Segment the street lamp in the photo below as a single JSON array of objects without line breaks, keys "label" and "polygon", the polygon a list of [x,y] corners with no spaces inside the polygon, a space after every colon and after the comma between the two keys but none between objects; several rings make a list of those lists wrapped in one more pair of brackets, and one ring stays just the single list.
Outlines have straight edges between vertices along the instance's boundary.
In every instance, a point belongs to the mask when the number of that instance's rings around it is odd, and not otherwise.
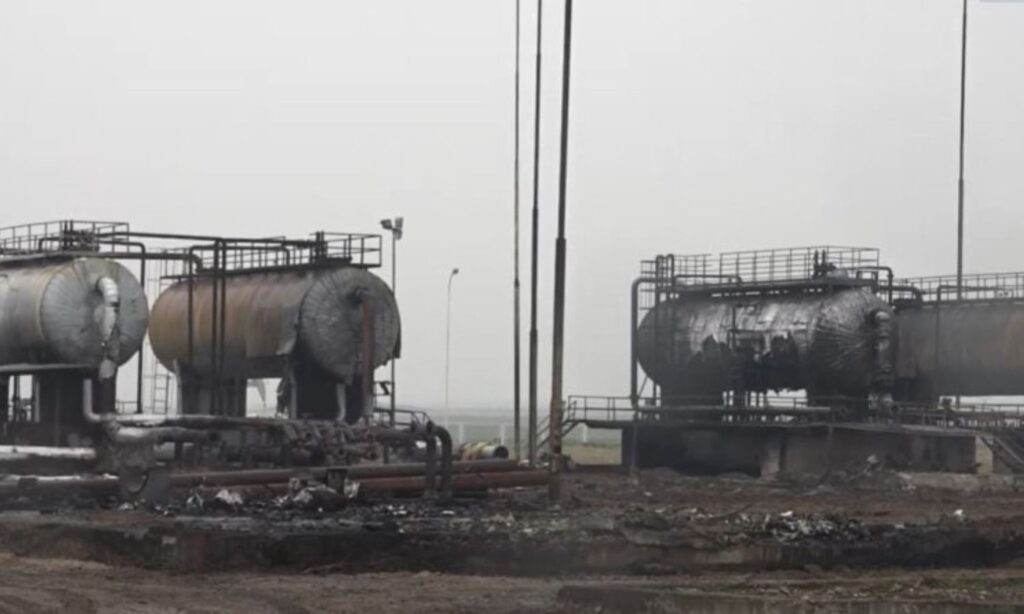
[{"label": "street lamp", "polygon": [[[393,295],[397,297],[396,284],[396,259],[397,253],[396,248],[397,240],[401,239],[403,234],[404,218],[399,216],[392,219],[385,219],[380,222],[383,229],[391,232],[391,287]],[[394,428],[396,420],[396,394],[395,383],[396,361],[394,356],[390,361],[390,394],[389,425]]]},{"label": "street lamp", "polygon": [[448,280],[447,289],[446,330],[445,367],[445,392],[444,415],[444,427],[448,427],[449,410],[450,352],[451,309],[451,292],[453,279],[459,272],[459,268],[456,267],[451,270]]},{"label": "street lamp", "polygon": [[[965,139],[966,89],[967,54],[968,20],[968,12],[969,0],[963,0],[962,5],[960,91],[959,144],[958,204],[957,215],[957,264],[956,283],[957,299],[962,298],[963,290],[963,265],[964,219],[965,184],[964,173]],[[1021,4],[1021,0],[982,0],[982,2],[1012,4]]]}]

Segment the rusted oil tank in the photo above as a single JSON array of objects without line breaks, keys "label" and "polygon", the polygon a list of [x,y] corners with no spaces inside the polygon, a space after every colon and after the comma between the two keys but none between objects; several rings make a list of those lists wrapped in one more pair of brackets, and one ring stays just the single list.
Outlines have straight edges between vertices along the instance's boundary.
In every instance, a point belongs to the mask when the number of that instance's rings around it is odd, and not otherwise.
[{"label": "rusted oil tank", "polygon": [[130,271],[114,261],[96,258],[14,259],[0,261],[0,364],[64,364],[104,368],[108,377],[115,366],[124,363],[139,350],[146,333],[148,317],[147,301],[141,285]]},{"label": "rusted oil tank", "polygon": [[901,384],[910,383],[909,397],[932,398],[938,395],[990,396],[1024,395],[1024,304],[1016,302],[977,302],[973,303],[934,304],[900,310],[899,350],[896,365],[896,372]]},{"label": "rusted oil tank", "polygon": [[[289,365],[312,367],[337,380],[349,383],[362,371],[361,359],[364,331],[372,321],[373,367],[383,365],[397,354],[400,330],[399,312],[392,292],[380,278],[365,269],[346,266],[325,268],[263,272],[242,272],[224,277],[226,302],[223,332],[214,320],[214,280],[209,277],[197,277],[192,284],[193,337],[191,359],[189,340],[189,281],[179,281],[162,292],[152,308],[150,335],[153,351],[164,366],[176,372],[179,367],[200,375],[218,374],[223,378],[237,379],[282,377]],[[224,340],[223,354],[214,365],[213,334],[215,326]],[[364,304],[371,315],[364,323]]]},{"label": "rusted oil tank", "polygon": [[665,300],[646,314],[637,332],[637,356],[646,374],[663,389],[665,396],[680,400],[709,401],[729,389],[741,388],[750,391],[806,390],[814,396],[862,396],[892,388],[891,308],[867,289],[852,288],[823,293],[769,297],[713,298],[702,297]]}]

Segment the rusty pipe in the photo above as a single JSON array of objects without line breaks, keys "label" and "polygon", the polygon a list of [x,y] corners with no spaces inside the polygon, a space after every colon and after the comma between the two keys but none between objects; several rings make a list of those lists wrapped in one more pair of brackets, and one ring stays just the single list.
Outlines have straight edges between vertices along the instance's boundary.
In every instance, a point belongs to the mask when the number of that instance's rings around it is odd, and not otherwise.
[{"label": "rusty pipe", "polygon": [[452,493],[452,474],[453,452],[453,444],[451,436],[446,428],[431,424],[429,425],[440,441],[441,445],[441,475],[440,496],[442,500],[450,499]]},{"label": "rusty pipe", "polygon": [[[382,479],[394,480],[407,478],[420,479],[415,489],[425,489],[425,466],[416,462],[403,464],[342,467],[319,467],[304,469],[278,469],[183,473],[171,474],[172,488],[215,487],[239,487],[259,485],[287,484],[292,477],[304,475],[323,482],[329,470],[345,470],[349,479],[359,480],[361,484],[379,484]],[[117,492],[119,485],[118,478],[110,476],[82,477],[78,476],[15,476],[0,482],[0,496],[17,496],[25,494],[57,494],[73,491],[87,491],[99,494]],[[496,488],[519,480],[522,473],[536,473],[543,476],[543,472],[523,472],[515,461],[469,461],[453,463],[453,488],[469,490],[474,481],[469,479],[491,477]],[[87,454],[91,449],[75,450],[74,454]],[[498,474],[507,474],[512,477],[503,479],[494,477]],[[388,488],[370,486],[371,490],[385,490]]]},{"label": "rusty pipe", "polygon": [[[486,490],[500,488],[509,488],[525,486],[541,486],[547,484],[548,479],[546,470],[521,470],[520,471],[484,474],[458,474],[453,476],[449,488],[453,490]],[[423,477],[408,477],[378,478],[359,481],[361,492],[390,491],[419,491],[425,489],[425,482]]]},{"label": "rusty pipe", "polygon": [[424,495],[428,498],[433,498],[436,494],[437,446],[437,439],[429,434],[425,434],[424,438],[426,445],[425,474],[425,490]]},{"label": "rusty pipe", "polygon": [[[292,478],[298,476],[306,476],[319,481],[325,481],[330,471],[344,471],[350,480],[369,480],[383,478],[416,477],[426,477],[426,465],[421,463],[403,463],[392,465],[383,465],[295,468],[179,473],[171,475],[171,486],[178,488],[186,488],[198,486],[247,486],[265,484],[286,483]],[[477,475],[513,472],[521,469],[515,461],[467,461],[453,463],[453,474],[473,474]]]}]

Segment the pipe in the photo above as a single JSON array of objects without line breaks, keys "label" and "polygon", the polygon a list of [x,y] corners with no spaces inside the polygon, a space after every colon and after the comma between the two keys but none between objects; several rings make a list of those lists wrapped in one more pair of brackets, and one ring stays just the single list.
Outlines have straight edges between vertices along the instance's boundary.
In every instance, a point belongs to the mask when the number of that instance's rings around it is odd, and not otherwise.
[{"label": "pipe", "polygon": [[[139,282],[145,293],[147,279],[146,275],[147,271],[147,249],[145,243],[138,241],[116,240],[110,240],[111,245],[124,245],[130,247],[135,247],[139,249],[141,257],[139,260]],[[140,345],[137,355],[136,384],[136,413],[143,413],[143,407],[144,363],[145,343]]]},{"label": "pipe", "polygon": [[[357,480],[369,490],[413,489],[420,490],[425,489],[424,465],[416,463],[409,464],[338,467],[319,467],[307,469],[281,469],[171,474],[171,488],[216,487],[237,487],[259,485],[287,484],[290,479],[298,475],[307,475],[319,481],[324,481],[329,470],[345,470],[349,479]],[[452,487],[457,490],[466,489],[481,489],[480,484],[486,481],[491,485],[484,488],[538,485],[543,484],[546,478],[542,471],[522,471],[514,461],[474,461],[453,463],[454,476]],[[77,476],[14,476],[0,482],[0,497],[30,494],[62,494],[68,491],[84,490],[99,494],[117,492],[120,480],[112,476],[81,477]],[[380,480],[406,480],[406,482],[384,482]],[[531,477],[522,474],[536,474]],[[509,476],[502,479],[499,475]]]},{"label": "pipe", "polygon": [[460,446],[458,456],[462,460],[493,459],[505,459],[509,458],[509,451],[507,447],[502,445],[485,442],[479,442],[475,443],[466,443]]},{"label": "pipe", "polygon": [[440,441],[441,445],[441,477],[440,496],[442,500],[450,499],[452,492],[452,474],[453,452],[453,444],[451,436],[447,429],[436,425],[431,424],[427,427],[432,430]]},{"label": "pipe", "polygon": [[873,314],[872,319],[875,329],[874,342],[875,366],[869,398],[876,407],[876,411],[882,411],[888,414],[892,404],[892,390],[894,382],[894,376],[892,352],[893,348],[892,342],[893,330],[892,314],[883,310],[878,310]]},{"label": "pipe", "polygon": [[890,294],[893,292],[910,292],[918,302],[924,302],[924,292],[915,286],[909,285],[893,285],[890,289]]},{"label": "pipe", "polygon": [[[286,483],[293,477],[303,475],[319,481],[325,481],[328,473],[332,471],[344,471],[350,480],[366,480],[384,478],[413,477],[426,477],[427,466],[422,463],[403,463],[390,465],[379,465],[297,468],[184,473],[172,474],[171,485],[176,488],[187,488],[197,486],[244,486],[265,484]],[[453,474],[483,474],[512,472],[521,469],[515,461],[491,461],[469,461],[453,463]]]},{"label": "pipe", "polygon": [[231,243],[243,243],[291,246],[303,248],[310,248],[316,245],[314,241],[306,239],[289,239],[269,237],[263,238],[251,238],[223,237],[208,235],[198,235],[128,231],[130,232],[114,231],[115,232],[98,233],[94,236],[99,238],[120,237],[128,237],[191,241],[221,241]]},{"label": "pipe", "polygon": [[362,355],[361,376],[363,406],[361,410],[361,417],[368,420],[372,418],[374,408],[373,403],[374,353],[376,348],[375,329],[375,316],[373,300],[368,289],[362,288],[356,291],[361,303],[362,319]]},{"label": "pipe", "polygon": [[117,492],[119,488],[119,479],[113,476],[91,477],[84,478],[76,476],[56,476],[52,477],[40,476],[17,476],[13,479],[8,478],[0,482],[0,497],[7,496],[18,496],[36,494],[64,494],[70,491],[88,491],[96,494]]},{"label": "pipe", "polygon": [[[523,470],[519,471],[488,474],[460,474],[453,476],[450,490],[486,490],[500,488],[509,488],[525,486],[541,486],[547,484],[548,480],[547,472],[540,470]],[[424,489],[424,477],[409,477],[379,478],[359,481],[360,492],[396,491],[408,490],[419,491]]]},{"label": "pipe", "polygon": [[638,295],[640,285],[650,279],[642,277],[638,277],[631,283],[630,344],[630,395],[631,405],[634,410],[637,410],[639,405],[639,394],[638,389],[639,381],[638,368],[639,370],[638,357],[638,350],[639,344],[637,335],[639,323],[639,299]]},{"label": "pipe", "polygon": [[93,383],[91,378],[84,378],[82,390],[82,404],[83,416],[87,423],[96,424],[103,423],[104,417],[95,413],[93,405]]},{"label": "pipe", "polygon": [[0,462],[14,462],[39,459],[70,460],[79,461],[96,461],[96,452],[92,447],[29,446],[7,445],[0,445]]},{"label": "pipe", "polygon": [[178,427],[137,427],[123,426],[115,422],[107,422],[106,427],[106,433],[111,440],[118,444],[131,445],[140,445],[144,444],[155,445],[174,442],[209,442],[216,441],[217,437],[216,433]]},{"label": "pipe", "polygon": [[437,438],[425,433],[426,450],[425,469],[425,490],[424,495],[428,498],[433,498],[436,493],[436,476],[437,454]]}]

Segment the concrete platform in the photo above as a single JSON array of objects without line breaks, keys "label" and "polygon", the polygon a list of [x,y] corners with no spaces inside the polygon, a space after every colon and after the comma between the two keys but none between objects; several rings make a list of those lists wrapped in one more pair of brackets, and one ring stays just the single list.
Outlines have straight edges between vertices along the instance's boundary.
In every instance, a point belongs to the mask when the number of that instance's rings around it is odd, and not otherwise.
[{"label": "concrete platform", "polygon": [[784,476],[804,477],[818,475],[871,462],[897,471],[963,473],[991,473],[999,468],[991,450],[975,431],[924,426],[859,423],[733,423],[678,424],[662,423],[654,425],[631,425],[623,429],[623,460],[628,463],[633,445],[633,429],[637,428],[638,461],[641,467],[670,467],[685,473],[698,474],[742,473],[761,477]]}]

